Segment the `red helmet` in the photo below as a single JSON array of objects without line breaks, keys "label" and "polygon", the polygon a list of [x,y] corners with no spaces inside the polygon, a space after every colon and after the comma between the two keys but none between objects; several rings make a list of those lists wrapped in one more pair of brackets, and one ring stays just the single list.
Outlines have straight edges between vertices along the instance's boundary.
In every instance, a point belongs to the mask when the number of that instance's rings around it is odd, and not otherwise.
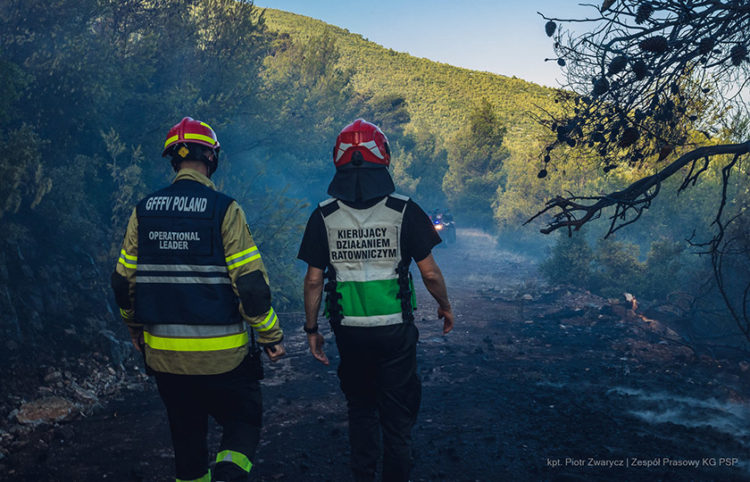
[{"label": "red helmet", "polygon": [[356,152],[360,153],[364,161],[382,166],[389,166],[390,162],[390,150],[387,138],[377,126],[362,119],[358,119],[344,128],[338,136],[333,151],[333,158],[334,164],[337,168],[352,162],[352,155]]},{"label": "red helmet", "polygon": [[162,156],[166,156],[174,151],[177,145],[182,144],[199,144],[213,149],[218,154],[220,147],[217,137],[213,129],[207,124],[203,122],[195,120],[190,117],[185,117],[177,124],[170,129],[167,135]]}]

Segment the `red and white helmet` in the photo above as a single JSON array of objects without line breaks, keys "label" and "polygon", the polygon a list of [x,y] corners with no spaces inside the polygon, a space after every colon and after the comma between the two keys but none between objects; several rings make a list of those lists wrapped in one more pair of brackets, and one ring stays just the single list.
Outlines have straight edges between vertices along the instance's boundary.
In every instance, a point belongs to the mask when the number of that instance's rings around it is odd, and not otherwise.
[{"label": "red and white helmet", "polygon": [[351,163],[354,152],[359,152],[364,161],[381,166],[387,167],[390,163],[390,150],[387,138],[377,126],[362,119],[357,119],[342,130],[338,136],[333,151],[333,158],[334,164],[337,168]]},{"label": "red and white helmet", "polygon": [[177,124],[172,127],[169,131],[164,145],[163,156],[170,155],[177,145],[186,143],[202,145],[213,149],[217,154],[221,146],[213,129],[207,123],[195,120],[190,117],[185,117]]}]

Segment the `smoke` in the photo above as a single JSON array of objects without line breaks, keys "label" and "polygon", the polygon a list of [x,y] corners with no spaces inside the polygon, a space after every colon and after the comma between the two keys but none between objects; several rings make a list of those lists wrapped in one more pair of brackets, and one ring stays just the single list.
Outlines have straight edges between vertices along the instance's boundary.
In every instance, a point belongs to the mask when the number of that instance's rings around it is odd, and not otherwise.
[{"label": "smoke", "polygon": [[650,424],[659,424],[670,423],[688,428],[709,428],[731,436],[735,439],[745,448],[750,448],[750,401],[721,401],[715,398],[701,399],[671,394],[667,392],[646,392],[642,390],[623,387],[611,388],[607,393],[629,398],[640,407],[629,411],[628,413]]}]

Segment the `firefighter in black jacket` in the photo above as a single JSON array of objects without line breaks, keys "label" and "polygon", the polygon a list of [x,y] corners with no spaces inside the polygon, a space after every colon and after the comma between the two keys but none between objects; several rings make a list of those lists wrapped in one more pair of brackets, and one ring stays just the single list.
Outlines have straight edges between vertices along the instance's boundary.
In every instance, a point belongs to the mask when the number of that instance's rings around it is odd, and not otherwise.
[{"label": "firefighter in black jacket", "polygon": [[[161,397],[167,410],[174,448],[177,481],[247,480],[260,435],[262,404],[259,381],[262,376],[259,343],[273,362],[284,355],[283,332],[272,306],[267,274],[246,222],[244,213],[236,201],[217,191],[210,179],[218,164],[219,143],[213,130],[205,123],[186,117],[169,131],[162,156],[170,156],[177,175],[173,184],[144,198],[132,212],[112,282],[117,302],[136,349],[144,353],[147,369],[154,374]],[[209,414],[224,428],[212,478],[208,467],[207,422]]]},{"label": "firefighter in black jacket", "polygon": [[387,169],[390,162],[390,152],[387,139],[377,126],[359,119],[342,130],[337,139],[333,155],[336,173],[328,189],[331,198],[319,204],[309,219],[298,255],[308,266],[304,287],[306,322],[304,328],[313,357],[327,365],[328,360],[323,350],[323,337],[318,331],[317,319],[323,291],[326,291],[326,307],[340,355],[338,374],[348,405],[352,471],[357,481],[372,481],[375,475],[382,430],[383,452],[383,481],[407,481],[411,468],[411,430],[415,422],[421,399],[421,386],[417,375],[416,352],[418,333],[412,312],[415,301],[409,266],[412,259],[416,262],[425,285],[438,304],[437,316],[444,319],[443,332],[448,333],[452,328],[454,319],[442,274],[430,251],[440,240],[429,218],[419,206],[407,197],[397,194]]}]

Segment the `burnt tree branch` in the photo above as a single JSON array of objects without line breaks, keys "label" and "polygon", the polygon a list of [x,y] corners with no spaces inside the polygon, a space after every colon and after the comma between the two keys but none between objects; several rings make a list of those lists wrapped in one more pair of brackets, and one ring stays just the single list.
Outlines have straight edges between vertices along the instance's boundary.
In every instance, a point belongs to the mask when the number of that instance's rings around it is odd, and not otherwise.
[{"label": "burnt tree branch", "polygon": [[[737,157],[750,152],[750,141],[743,143],[700,147],[684,154],[665,168],[650,176],[639,179],[623,190],[597,196],[558,196],[547,202],[544,208],[524,223],[524,226],[544,214],[557,209],[547,227],[540,229],[542,233],[547,234],[565,227],[579,230],[584,224],[601,215],[602,210],[615,205],[615,211],[607,236],[624,226],[635,221],[657,195],[662,182],[677,173],[684,167],[701,159],[709,159],[714,156],[732,154]],[[704,166],[695,171],[694,166],[679,189],[683,190],[689,184],[695,184],[698,176],[706,170]],[[627,219],[627,213],[635,211],[635,219]],[[724,177],[724,184],[729,181]],[[579,201],[593,201],[588,203]]]}]

